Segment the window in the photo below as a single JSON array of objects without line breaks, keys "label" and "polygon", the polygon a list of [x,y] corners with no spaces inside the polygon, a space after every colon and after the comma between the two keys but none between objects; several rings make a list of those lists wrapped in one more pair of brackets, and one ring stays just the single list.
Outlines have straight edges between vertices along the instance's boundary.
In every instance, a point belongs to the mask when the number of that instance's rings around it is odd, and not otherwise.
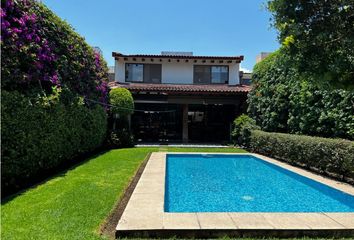
[{"label": "window", "polygon": [[126,71],[125,78],[126,76],[126,81],[131,82],[143,82],[143,64],[126,64]]},{"label": "window", "polygon": [[211,82],[214,83],[227,83],[228,81],[228,67],[226,66],[211,66]]},{"label": "window", "polygon": [[126,66],[126,81],[129,82],[135,82],[154,83],[161,83],[161,64],[137,64],[127,63]]},{"label": "window", "polygon": [[199,84],[206,84],[210,83],[210,66],[197,65],[195,66],[194,67],[194,83]]},{"label": "window", "polygon": [[209,83],[216,84],[223,84],[228,83],[229,71],[229,70],[228,66],[217,66],[199,65],[195,65],[194,68],[194,83],[197,84],[211,84]]}]

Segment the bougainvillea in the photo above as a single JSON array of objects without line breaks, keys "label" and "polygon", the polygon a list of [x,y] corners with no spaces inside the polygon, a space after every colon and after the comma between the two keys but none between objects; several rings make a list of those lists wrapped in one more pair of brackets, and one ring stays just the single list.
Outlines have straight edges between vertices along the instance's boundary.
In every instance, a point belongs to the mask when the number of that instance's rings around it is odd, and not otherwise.
[{"label": "bougainvillea", "polygon": [[8,90],[17,90],[24,93],[30,91],[38,90],[46,93],[50,92],[53,86],[61,87],[65,86],[73,92],[85,97],[102,101],[106,101],[107,97],[107,67],[105,62],[100,55],[93,50],[85,41],[85,40],[74,31],[71,26],[62,20],[41,3],[31,0],[1,0],[1,41],[2,63],[1,67],[2,73],[2,88]]}]

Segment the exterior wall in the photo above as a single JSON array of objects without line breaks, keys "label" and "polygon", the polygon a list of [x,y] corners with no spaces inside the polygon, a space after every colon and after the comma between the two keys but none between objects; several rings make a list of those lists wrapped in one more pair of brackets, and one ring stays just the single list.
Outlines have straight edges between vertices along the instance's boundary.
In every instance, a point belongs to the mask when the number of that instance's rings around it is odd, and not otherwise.
[{"label": "exterior wall", "polygon": [[178,63],[176,59],[172,59],[169,63],[168,59],[164,59],[163,58],[161,62],[160,59],[156,58],[152,61],[145,58],[145,61],[141,61],[141,59],[137,59],[134,61],[131,59],[124,61],[121,58],[119,61],[115,61],[115,82],[125,83],[125,63],[162,64],[162,68],[161,81],[162,84],[193,84],[193,65],[225,65],[229,66],[229,85],[236,85],[240,83],[239,74],[239,63],[228,63],[225,60],[224,63],[213,63],[209,60],[206,60],[204,64],[201,59],[196,61],[198,62],[194,62],[194,59],[189,59],[187,63],[185,59],[181,59]]}]

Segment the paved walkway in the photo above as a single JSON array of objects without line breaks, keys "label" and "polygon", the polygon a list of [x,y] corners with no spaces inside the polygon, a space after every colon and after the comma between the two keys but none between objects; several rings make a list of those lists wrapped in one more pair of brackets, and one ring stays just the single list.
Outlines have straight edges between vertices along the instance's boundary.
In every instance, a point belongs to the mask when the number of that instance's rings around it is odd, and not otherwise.
[{"label": "paved walkway", "polygon": [[155,143],[157,144],[151,143],[153,144],[138,144],[134,146],[139,147],[178,147],[195,148],[225,148],[229,147],[228,145],[214,144],[178,144],[163,144]]}]

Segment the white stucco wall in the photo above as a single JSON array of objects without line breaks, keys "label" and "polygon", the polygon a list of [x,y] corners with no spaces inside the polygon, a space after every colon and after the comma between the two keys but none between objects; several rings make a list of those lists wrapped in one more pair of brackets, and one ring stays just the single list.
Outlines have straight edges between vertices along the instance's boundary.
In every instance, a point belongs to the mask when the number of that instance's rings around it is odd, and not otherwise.
[{"label": "white stucco wall", "polygon": [[115,61],[115,82],[125,83],[125,63],[162,64],[162,78],[161,83],[170,84],[193,84],[193,65],[225,65],[229,66],[229,85],[234,85],[239,84],[239,63],[211,63],[209,59],[204,63],[199,59],[195,64],[194,60],[190,60],[186,63],[185,60],[180,60],[178,63],[176,59],[172,59],[169,63],[167,59],[163,59],[160,63],[159,59],[155,59],[153,62],[147,58],[145,61],[140,61],[137,58],[136,61],[129,59],[125,61],[123,59],[119,59],[119,61]]}]

